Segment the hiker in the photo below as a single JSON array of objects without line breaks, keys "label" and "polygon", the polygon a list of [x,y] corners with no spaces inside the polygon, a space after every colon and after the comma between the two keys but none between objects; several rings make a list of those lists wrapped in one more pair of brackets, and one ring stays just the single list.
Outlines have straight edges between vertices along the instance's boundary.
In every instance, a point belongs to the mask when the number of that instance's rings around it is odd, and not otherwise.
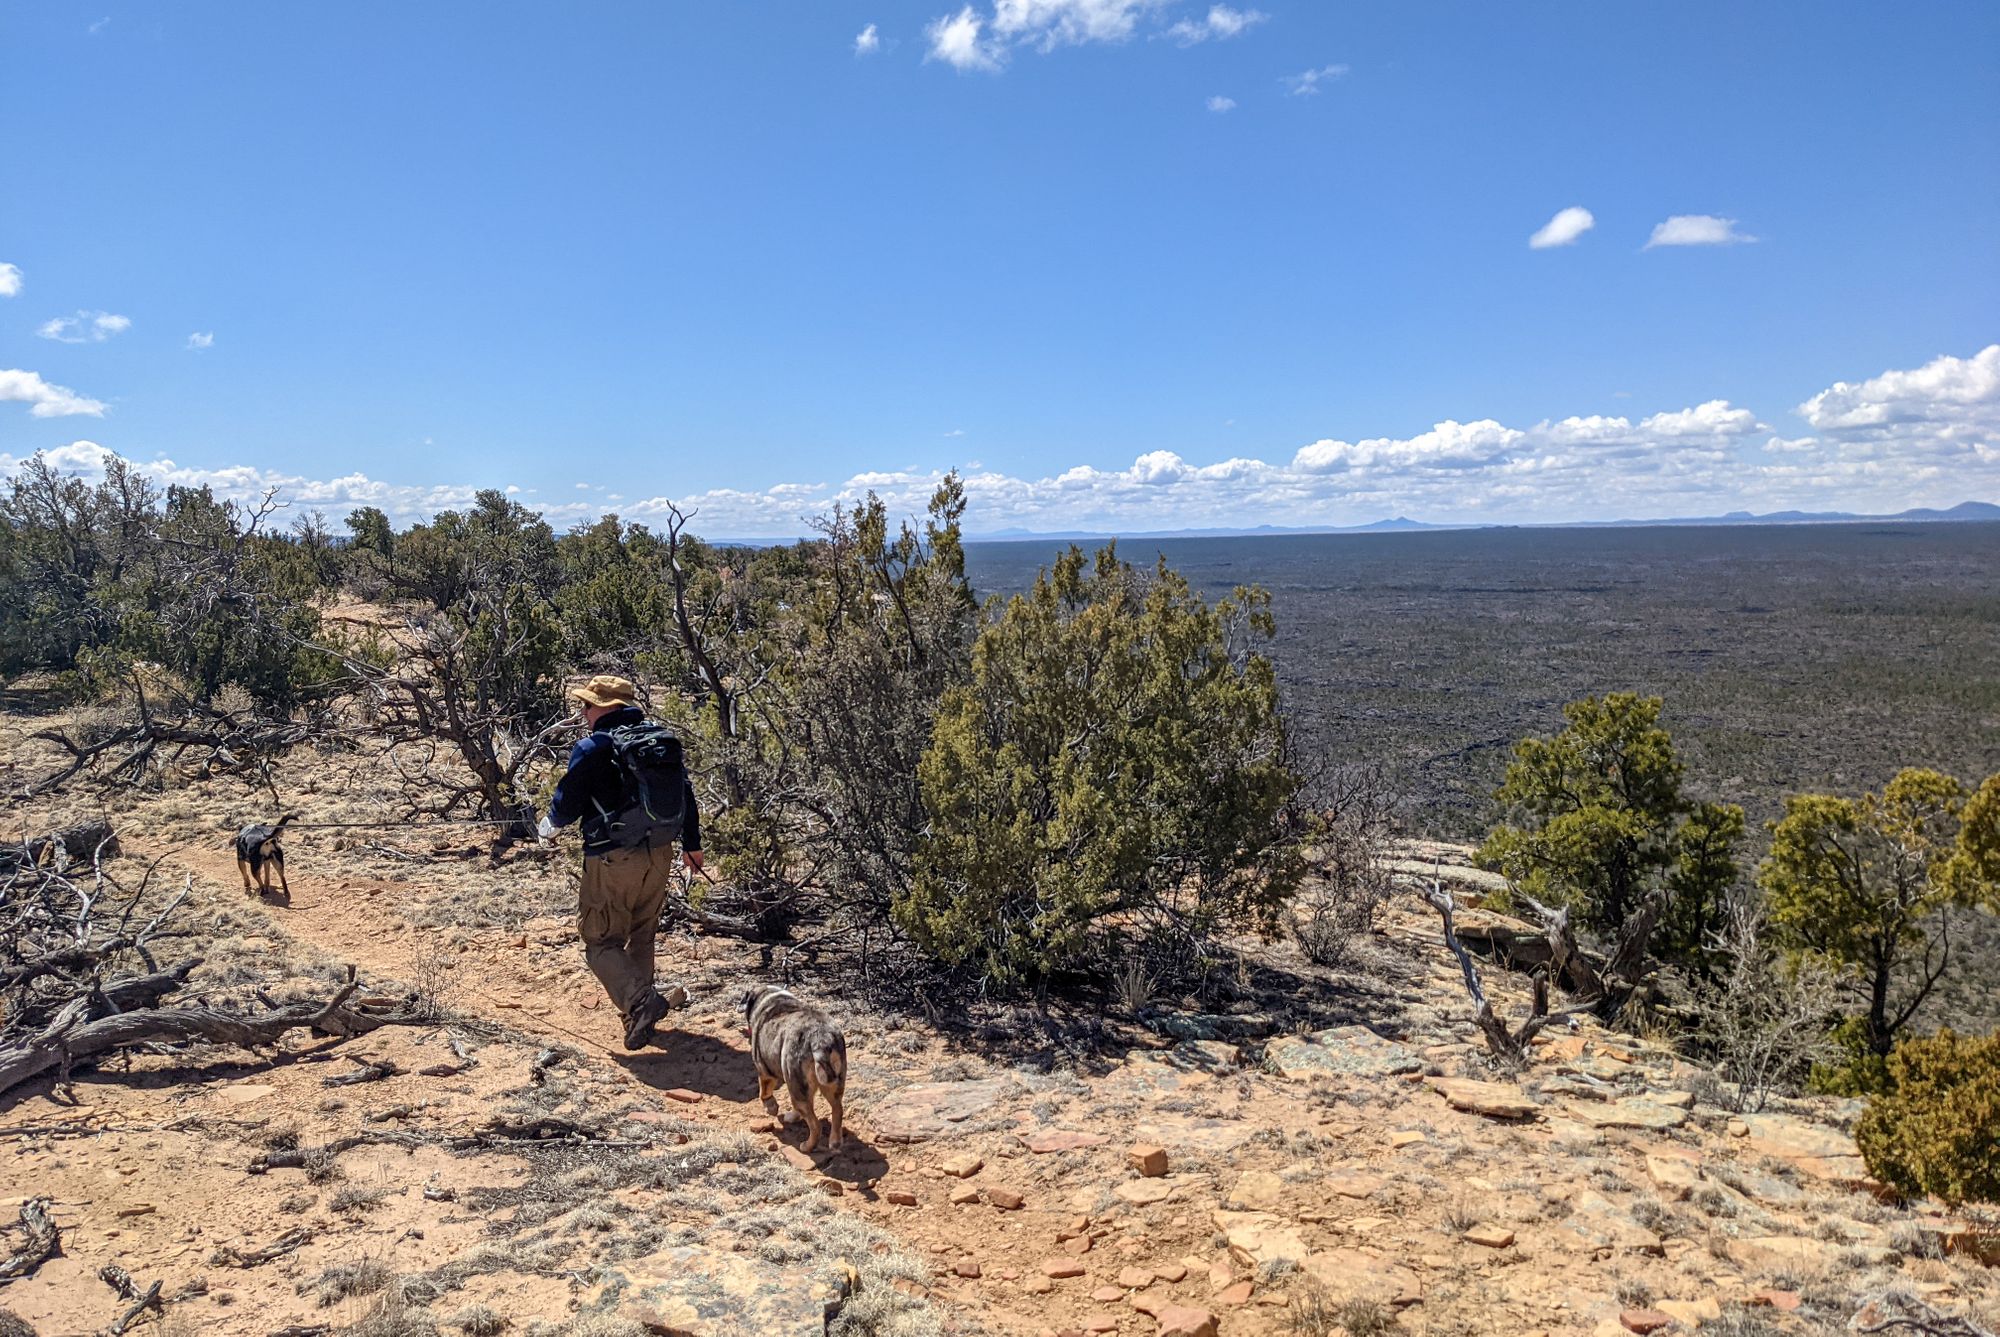
[{"label": "hiker", "polygon": [[687,867],[699,873],[702,861],[698,803],[684,766],[680,741],[662,726],[647,720],[637,705],[635,684],[621,677],[599,674],[571,691],[590,731],[572,747],[567,770],[537,831],[544,842],[558,829],[581,818],[584,852],[578,922],[586,962],[624,1018],[626,1050],[644,1048],[669,1006],[654,984],[655,936],[678,841]]}]

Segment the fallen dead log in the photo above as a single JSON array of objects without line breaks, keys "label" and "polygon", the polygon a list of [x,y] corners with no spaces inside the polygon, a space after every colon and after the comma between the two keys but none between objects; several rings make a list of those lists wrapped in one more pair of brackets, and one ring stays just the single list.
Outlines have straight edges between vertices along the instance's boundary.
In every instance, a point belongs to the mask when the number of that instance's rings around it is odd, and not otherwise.
[{"label": "fallen dead log", "polygon": [[341,1136],[323,1144],[269,1150],[256,1157],[247,1168],[249,1174],[262,1174],[275,1169],[301,1169],[316,1161],[329,1160],[357,1147],[369,1145],[393,1145],[411,1148],[425,1145],[425,1139],[413,1134],[397,1132],[364,1132]]},{"label": "fallen dead log", "polygon": [[210,1258],[215,1264],[245,1268],[254,1267],[291,1253],[302,1247],[313,1238],[313,1232],[305,1227],[292,1227],[284,1232],[271,1243],[246,1252],[229,1245],[219,1245]]},{"label": "fallen dead log", "polygon": [[355,1085],[378,1081],[401,1074],[401,1070],[394,1063],[384,1060],[356,1060],[362,1062],[361,1067],[351,1072],[323,1079],[322,1085],[329,1088]]},{"label": "fallen dead log", "polygon": [[0,1047],[0,1095],[46,1072],[69,1069],[107,1054],[158,1044],[215,1043],[255,1050],[270,1048],[284,1033],[299,1027],[342,1037],[361,1035],[388,1025],[429,1024],[424,1017],[407,1013],[379,1014],[346,1005],[357,987],[351,966],[347,983],[325,1003],[301,1005],[258,1016],[247,1016],[205,1008],[154,1008],[125,1012],[90,1020],[90,998],[79,998],[64,1007],[41,1033]]},{"label": "fallen dead log", "polygon": [[0,1285],[29,1276],[45,1262],[60,1252],[60,1232],[49,1212],[51,1198],[35,1197],[24,1202],[20,1208],[20,1225],[26,1236],[24,1247],[0,1262]]},{"label": "fallen dead log", "polygon": [[0,872],[25,864],[40,867],[55,864],[75,864],[90,865],[100,858],[110,858],[118,853],[118,843],[114,830],[108,821],[96,819],[33,837],[17,844],[0,848]]}]

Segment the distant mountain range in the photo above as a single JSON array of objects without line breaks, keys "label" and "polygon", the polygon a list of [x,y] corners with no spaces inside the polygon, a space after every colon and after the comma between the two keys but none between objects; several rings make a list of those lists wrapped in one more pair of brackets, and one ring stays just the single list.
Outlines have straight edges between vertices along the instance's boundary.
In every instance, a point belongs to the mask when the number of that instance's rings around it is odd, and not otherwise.
[{"label": "distant mountain range", "polygon": [[988,542],[1027,541],[1101,541],[1113,538],[1137,540],[1411,532],[1496,528],[1574,528],[1826,524],[1879,522],[1959,522],[2000,521],[2000,505],[1969,500],[1948,509],[1916,508],[1893,514],[1786,511],[1761,514],[1739,511],[1717,516],[1503,525],[1439,524],[1398,517],[1352,526],[1276,526],[1197,528],[1143,531],[1108,531],[1086,530],[1040,531],[1012,528],[967,536],[967,541]]}]

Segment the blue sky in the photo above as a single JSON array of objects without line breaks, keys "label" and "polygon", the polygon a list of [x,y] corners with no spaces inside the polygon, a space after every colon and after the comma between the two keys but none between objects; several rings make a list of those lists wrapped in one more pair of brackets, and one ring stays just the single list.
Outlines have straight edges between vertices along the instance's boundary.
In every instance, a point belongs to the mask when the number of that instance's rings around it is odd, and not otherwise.
[{"label": "blue sky", "polygon": [[[1356,522],[1399,511],[1431,519],[1566,519],[1789,505],[1868,507],[2000,498],[2000,256],[2000,12],[1992,4],[1197,4],[1142,0],[854,3],[754,5],[11,5],[0,17],[0,113],[13,145],[0,225],[1,466],[43,449],[84,470],[99,447],[226,489],[282,480],[303,506],[378,500],[407,515],[500,485],[564,518],[694,500],[717,533],[788,533],[827,500],[871,486],[908,506],[948,467],[973,475],[973,528]],[[1590,218],[1541,247],[1528,239],[1570,208]]]}]

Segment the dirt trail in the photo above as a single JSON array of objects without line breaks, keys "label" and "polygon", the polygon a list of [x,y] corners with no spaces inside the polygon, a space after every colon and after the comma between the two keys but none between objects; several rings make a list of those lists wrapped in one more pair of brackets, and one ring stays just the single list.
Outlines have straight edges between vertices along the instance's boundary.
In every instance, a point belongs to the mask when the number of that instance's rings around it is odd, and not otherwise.
[{"label": "dirt trail", "polygon": [[[1685,1330],[1774,1289],[1796,1312],[1760,1306],[1767,1334],[1821,1332],[1853,1295],[1891,1283],[1985,1314],[1998,1302],[1991,1272],[1957,1248],[1965,1230],[1941,1212],[1890,1207],[1861,1192],[1837,1105],[1819,1101],[1744,1122],[1691,1099],[1694,1073],[1664,1049],[1598,1030],[1548,1036],[1521,1082],[1496,1081],[1469,1037],[1461,986],[1419,907],[1398,905],[1352,972],[1300,982],[1343,1023],[1300,1037],[1269,1016],[1160,1010],[1128,1051],[1017,1065],[923,1025],[834,1002],[850,1036],[849,1145],[814,1161],[758,1106],[734,998],[762,974],[752,945],[679,935],[661,941],[661,981],[687,983],[694,999],[662,1029],[663,1047],[631,1054],[561,912],[561,865],[534,855],[500,866],[447,851],[394,864],[306,832],[294,851],[291,902],[251,903],[222,839],[130,838],[129,853],[194,876],[198,898],[270,926],[221,951],[260,979],[283,959],[279,936],[385,981],[448,962],[448,1006],[524,1037],[483,1051],[478,1069],[443,1081],[419,1075],[443,1055],[444,1035],[407,1028],[240,1061],[149,1059],[78,1082],[82,1113],[49,1094],[25,1100],[13,1118],[90,1129],[18,1144],[16,1195],[44,1185],[58,1196],[74,1252],[0,1296],[51,1334],[102,1327],[111,1296],[93,1276],[107,1258],[184,1286],[205,1267],[211,1292],[178,1303],[207,1330],[252,1337],[291,1321],[354,1322],[360,1300],[313,1300],[313,1286],[359,1256],[411,1276],[478,1253],[507,1215],[432,1201],[419,1187],[457,1184],[468,1194],[527,1181],[535,1167],[508,1153],[456,1158],[437,1147],[354,1150],[316,1200],[297,1173],[245,1176],[251,1137],[292,1121],[313,1144],[401,1102],[431,1131],[472,1127],[530,1084],[538,1045],[574,1050],[563,1077],[584,1108],[751,1142],[808,1202],[873,1226],[922,1261],[879,1283],[931,1302],[949,1334],[1156,1334],[1212,1316],[1222,1337],[1314,1332],[1314,1306],[1393,1317],[1404,1333],[1612,1334],[1626,1311],[1654,1302]],[[586,1199],[624,1209],[616,1239],[651,1224],[752,1257],[792,1259],[748,1179],[730,1199],[609,1185],[578,1196],[575,1230],[595,1230]],[[569,1264],[529,1262],[467,1280],[445,1303],[481,1302],[526,1330],[593,1302]],[[304,1221],[316,1232],[294,1255],[258,1269],[215,1268],[215,1253],[281,1238]],[[362,1056],[393,1059],[407,1074],[332,1100],[322,1078]],[[1492,971],[1487,982],[1508,1011],[1521,1006],[1520,980]],[[1132,1166],[1135,1141],[1164,1149],[1164,1174]],[[343,1214],[334,1191],[387,1195],[377,1207]],[[695,1330],[730,1337],[752,1329],[720,1323]]]}]

